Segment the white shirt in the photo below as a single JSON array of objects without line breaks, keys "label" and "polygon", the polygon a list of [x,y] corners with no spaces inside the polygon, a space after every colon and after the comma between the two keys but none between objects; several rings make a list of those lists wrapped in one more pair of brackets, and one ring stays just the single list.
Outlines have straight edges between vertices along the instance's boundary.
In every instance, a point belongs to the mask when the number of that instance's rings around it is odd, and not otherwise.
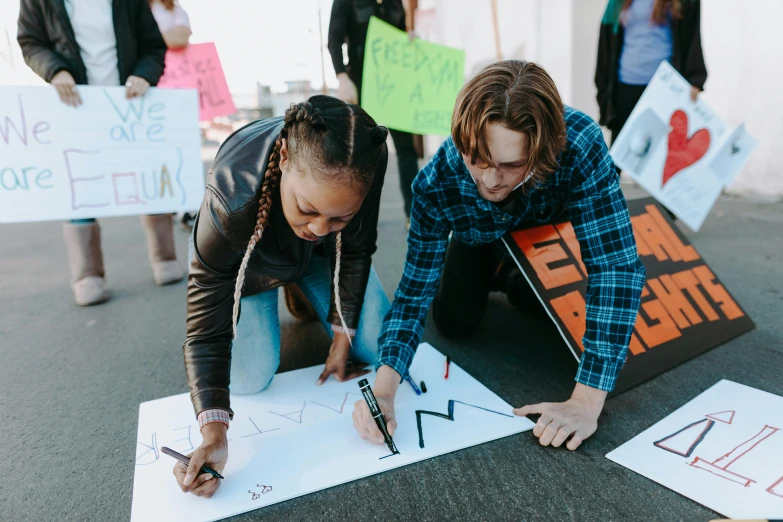
[{"label": "white shirt", "polygon": [[184,9],[176,3],[173,10],[168,10],[161,2],[155,2],[150,5],[152,13],[157,23],[161,33],[166,33],[178,26],[190,27],[189,17]]},{"label": "white shirt", "polygon": [[113,22],[112,0],[65,0],[65,5],[86,70],[88,85],[120,85],[120,79],[118,66],[117,45]]}]

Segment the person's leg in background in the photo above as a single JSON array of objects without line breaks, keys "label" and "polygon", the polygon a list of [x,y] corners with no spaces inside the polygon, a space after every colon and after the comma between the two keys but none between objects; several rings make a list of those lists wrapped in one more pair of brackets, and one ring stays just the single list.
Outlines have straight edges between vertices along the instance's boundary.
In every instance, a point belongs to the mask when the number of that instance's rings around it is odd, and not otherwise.
[{"label": "person's leg in background", "polygon": [[499,265],[492,244],[472,246],[452,238],[449,243],[439,289],[432,306],[432,314],[434,322],[441,334],[448,338],[465,338],[474,334],[478,329],[485,311],[493,277]]},{"label": "person's leg in background", "polygon": [[[617,83],[614,94],[613,102],[615,110],[615,118],[612,123],[611,132],[611,146],[615,142],[619,134],[642,95],[647,85],[630,85],[619,82]],[[621,168],[616,167],[619,176]]]},{"label": "person's leg in background", "polygon": [[[351,357],[373,366],[377,359],[377,340],[383,320],[390,307],[390,303],[373,266],[370,272],[359,322],[352,343]],[[331,303],[331,292],[333,276],[329,260],[320,256],[313,256],[308,272],[296,283],[313,307],[328,334],[333,338],[333,332],[330,324],[327,319]]]},{"label": "person's leg in background", "polygon": [[104,268],[101,243],[100,226],[94,218],[73,220],[64,224],[63,233],[67,249],[71,274],[71,284],[75,302],[81,306],[86,306],[98,304],[105,302],[109,299],[109,294],[106,289]]},{"label": "person's leg in background", "polygon": [[[230,387],[231,394],[248,395],[258,393],[266,388],[271,382],[280,364],[280,330],[278,308],[278,289],[275,288],[258,294],[241,298],[240,305],[240,315],[237,325],[237,332],[232,344],[231,354]],[[192,234],[189,241],[189,261],[193,258],[194,252]]]},{"label": "person's leg in background", "polygon": [[390,130],[397,156],[397,161],[399,174],[400,184],[404,202],[404,211],[407,219],[405,227],[409,227],[410,219],[410,211],[412,200],[412,191],[411,186],[415,177],[418,172],[418,160],[416,151],[414,144],[413,135],[409,133],[395,130]]},{"label": "person's leg in background", "polygon": [[172,214],[141,215],[141,219],[146,237],[149,258],[155,282],[160,286],[176,283],[182,280],[186,273],[185,267],[176,258],[173,227],[173,218]]}]

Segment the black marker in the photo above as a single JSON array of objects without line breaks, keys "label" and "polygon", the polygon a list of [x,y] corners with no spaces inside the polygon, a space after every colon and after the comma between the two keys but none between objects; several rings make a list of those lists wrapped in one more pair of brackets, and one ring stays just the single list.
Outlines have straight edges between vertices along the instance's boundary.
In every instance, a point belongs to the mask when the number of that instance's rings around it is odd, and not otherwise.
[{"label": "black marker", "polygon": [[394,444],[391,436],[388,432],[387,426],[385,420],[370,386],[367,379],[362,379],[358,384],[371,413],[379,429],[382,433],[385,441],[392,454],[399,454],[399,452]]},{"label": "black marker", "polygon": [[[167,447],[162,447],[161,450],[163,453],[168,455],[178,460],[187,466],[189,465],[191,459]],[[224,479],[223,475],[205,465],[199,470],[199,474],[203,473],[207,473],[211,474],[215,478],[220,479]]]}]

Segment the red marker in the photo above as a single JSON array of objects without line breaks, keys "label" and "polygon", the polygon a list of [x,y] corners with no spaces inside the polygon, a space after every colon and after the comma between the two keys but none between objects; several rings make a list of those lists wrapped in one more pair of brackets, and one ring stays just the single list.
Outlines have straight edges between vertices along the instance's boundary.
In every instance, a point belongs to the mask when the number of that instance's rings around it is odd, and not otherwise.
[{"label": "red marker", "polygon": [[445,366],[445,370],[444,379],[448,379],[449,375],[450,362],[450,358],[448,355],[446,358]]}]

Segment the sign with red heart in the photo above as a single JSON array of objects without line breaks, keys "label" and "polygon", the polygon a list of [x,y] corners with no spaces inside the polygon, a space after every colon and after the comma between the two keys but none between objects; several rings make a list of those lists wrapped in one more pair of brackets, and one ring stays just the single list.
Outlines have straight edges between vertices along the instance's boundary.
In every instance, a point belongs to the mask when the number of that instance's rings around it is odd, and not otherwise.
[{"label": "sign with red heart", "polygon": [[671,130],[668,137],[668,149],[666,161],[664,167],[661,187],[665,186],[668,181],[678,173],[698,161],[705,155],[709,148],[711,137],[709,130],[705,128],[699,129],[688,139],[688,117],[684,110],[675,110],[670,119]]}]

